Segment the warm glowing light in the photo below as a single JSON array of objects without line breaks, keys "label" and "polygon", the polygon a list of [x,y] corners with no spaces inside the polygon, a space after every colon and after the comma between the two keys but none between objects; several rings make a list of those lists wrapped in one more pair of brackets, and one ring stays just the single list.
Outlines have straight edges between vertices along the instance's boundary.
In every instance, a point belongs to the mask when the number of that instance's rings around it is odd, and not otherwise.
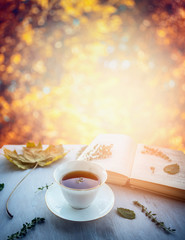
[{"label": "warm glowing light", "polygon": [[181,1],[142,1],[126,0],[106,1],[90,0],[86,1],[68,0],[34,0],[32,1],[22,1],[17,5],[12,1],[0,3],[4,7],[0,12],[3,20],[0,26],[0,106],[1,110],[0,121],[0,144],[21,144],[29,140],[40,141],[44,143],[90,143],[99,133],[121,133],[129,135],[139,142],[178,149],[185,151],[185,121],[184,72],[185,62],[184,7]]}]

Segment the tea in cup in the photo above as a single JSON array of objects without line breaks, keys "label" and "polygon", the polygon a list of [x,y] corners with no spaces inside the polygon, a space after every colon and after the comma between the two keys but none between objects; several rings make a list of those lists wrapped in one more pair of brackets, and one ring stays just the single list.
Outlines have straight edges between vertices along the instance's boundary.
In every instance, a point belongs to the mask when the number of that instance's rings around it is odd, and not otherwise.
[{"label": "tea in cup", "polygon": [[70,205],[74,208],[79,209],[83,209],[88,207],[92,203],[96,196],[98,191],[101,191],[101,187],[105,182],[107,178],[107,173],[105,169],[104,169],[98,164],[91,162],[85,161],[81,161],[75,160],[77,161],[72,161],[66,162],[57,167],[54,172],[54,180],[58,183],[60,187],[64,197]]}]

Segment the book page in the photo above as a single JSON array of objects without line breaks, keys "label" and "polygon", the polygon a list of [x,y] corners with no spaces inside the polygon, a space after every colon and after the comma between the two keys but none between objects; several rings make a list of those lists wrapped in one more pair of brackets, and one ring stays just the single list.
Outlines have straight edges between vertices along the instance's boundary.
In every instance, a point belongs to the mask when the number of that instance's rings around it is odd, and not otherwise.
[{"label": "book page", "polygon": [[[131,175],[131,178],[144,181],[155,183],[185,190],[185,155],[183,152],[169,149],[165,148],[152,147],[153,149],[158,150],[158,154],[152,153],[146,153],[146,145],[140,144],[138,144],[136,152],[135,158]],[[164,167],[165,167],[172,164],[178,164],[179,166],[179,170],[180,171],[175,174],[170,174],[164,171]]]},{"label": "book page", "polygon": [[93,148],[96,144],[103,145],[108,145],[113,144],[111,151],[112,155],[110,157],[103,159],[97,159],[92,161],[98,163],[107,170],[110,171],[122,174],[128,177],[130,177],[133,162],[137,144],[128,136],[121,134],[101,134],[95,138],[93,142],[89,145],[78,159],[79,160],[88,160],[87,158],[87,154],[93,150]]}]

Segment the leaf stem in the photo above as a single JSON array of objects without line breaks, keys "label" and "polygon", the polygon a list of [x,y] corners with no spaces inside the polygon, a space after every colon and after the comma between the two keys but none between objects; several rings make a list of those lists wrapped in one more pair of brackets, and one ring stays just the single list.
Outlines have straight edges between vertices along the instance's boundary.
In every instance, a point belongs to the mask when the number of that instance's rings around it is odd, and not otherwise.
[{"label": "leaf stem", "polygon": [[30,173],[38,166],[38,163],[36,163],[34,167],[19,181],[10,194],[7,200],[6,205],[6,209],[7,213],[11,219],[12,217],[13,219],[13,216],[10,212],[8,208],[8,203],[12,195],[16,189]]}]

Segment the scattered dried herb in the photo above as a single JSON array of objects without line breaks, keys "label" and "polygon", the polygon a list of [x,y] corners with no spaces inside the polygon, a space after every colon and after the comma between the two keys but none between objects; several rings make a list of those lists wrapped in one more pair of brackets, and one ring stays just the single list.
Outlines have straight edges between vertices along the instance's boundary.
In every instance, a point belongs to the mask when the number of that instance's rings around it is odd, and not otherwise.
[{"label": "scattered dried herb", "polygon": [[37,223],[38,224],[43,223],[45,220],[45,218],[36,217],[38,218],[34,218],[31,222],[32,223],[27,223],[27,221],[24,225],[23,223],[23,226],[20,231],[13,234],[7,237],[7,240],[19,239],[25,237],[29,229],[33,229]]},{"label": "scattered dried herb", "polygon": [[1,183],[0,186],[0,191],[2,191],[4,187],[4,183]]},{"label": "scattered dried herb", "polygon": [[117,211],[120,216],[127,219],[135,219],[135,215],[134,211],[130,210],[131,209],[121,208],[117,208]]},{"label": "scattered dried herb", "polygon": [[165,154],[161,151],[157,149],[151,147],[145,146],[144,145],[145,150],[141,151],[142,154],[147,154],[154,155],[168,161],[169,162],[173,161]]},{"label": "scattered dried herb", "polygon": [[149,213],[146,207],[145,207],[137,201],[133,201],[134,205],[135,205],[141,208],[141,210],[150,220],[156,224],[156,226],[157,226],[162,229],[167,233],[172,233],[176,231],[176,229],[172,229],[169,227],[167,228],[164,223],[165,222],[159,222],[155,216],[156,216],[156,214],[151,212],[150,210]]},{"label": "scattered dried herb", "polygon": [[154,174],[155,170],[155,167],[151,166],[150,168],[153,174]]},{"label": "scattered dried herb", "polygon": [[179,172],[180,168],[178,164],[173,164],[165,166],[163,170],[165,171],[163,172],[165,172],[172,175],[177,174]]},{"label": "scattered dried herb", "polygon": [[112,154],[111,149],[113,146],[113,144],[107,145],[103,145],[97,144],[88,152],[87,152],[85,156],[86,160],[104,159],[105,159],[111,156]]},{"label": "scattered dried herb", "polygon": [[47,189],[54,183],[52,183],[49,185],[46,184],[45,186],[39,187],[37,191],[35,192],[38,192],[40,190],[41,191],[45,189]]}]

